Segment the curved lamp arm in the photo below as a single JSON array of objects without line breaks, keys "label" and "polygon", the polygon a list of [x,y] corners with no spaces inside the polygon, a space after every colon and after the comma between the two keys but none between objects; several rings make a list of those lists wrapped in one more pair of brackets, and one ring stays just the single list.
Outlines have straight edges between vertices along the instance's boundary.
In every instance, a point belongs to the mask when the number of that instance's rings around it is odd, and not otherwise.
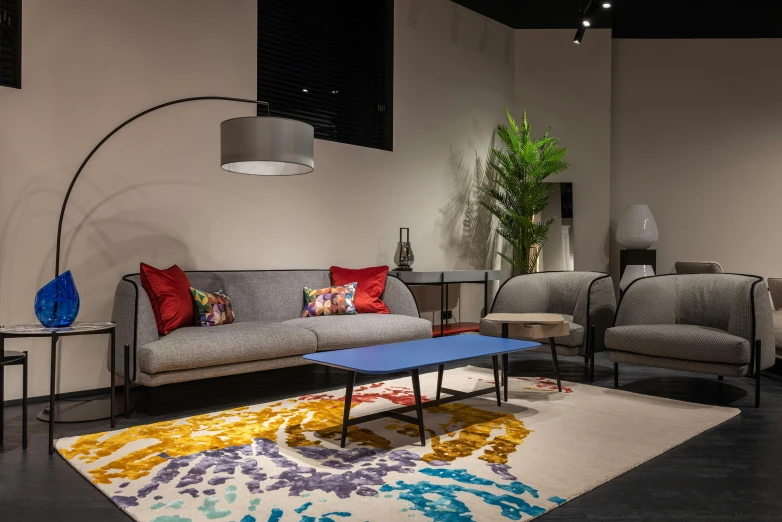
[{"label": "curved lamp arm", "polygon": [[179,99],[158,105],[139,113],[120,124],[109,133],[94,147],[81,164],[70,184],[66,193],[62,206],[59,218],[57,235],[56,256],[55,278],[59,275],[61,240],[63,220],[68,200],[76,182],[85,166],[100,147],[122,128],[139,118],[147,114],[168,106],[179,104],[192,101],[211,100],[218,100],[240,102],[267,106],[267,116],[268,114],[269,103],[264,101],[218,96],[202,96]]}]

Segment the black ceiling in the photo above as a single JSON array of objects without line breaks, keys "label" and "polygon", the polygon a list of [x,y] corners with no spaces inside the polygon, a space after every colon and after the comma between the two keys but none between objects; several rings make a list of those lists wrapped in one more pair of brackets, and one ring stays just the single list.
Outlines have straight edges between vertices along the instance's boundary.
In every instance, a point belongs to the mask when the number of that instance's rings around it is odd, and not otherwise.
[{"label": "black ceiling", "polygon": [[[593,0],[596,5],[593,27],[612,28],[613,38],[782,38],[782,0],[613,0],[611,10],[601,9],[602,0]],[[580,0],[453,0],[454,2],[511,27],[519,29],[561,29],[577,27]]]}]

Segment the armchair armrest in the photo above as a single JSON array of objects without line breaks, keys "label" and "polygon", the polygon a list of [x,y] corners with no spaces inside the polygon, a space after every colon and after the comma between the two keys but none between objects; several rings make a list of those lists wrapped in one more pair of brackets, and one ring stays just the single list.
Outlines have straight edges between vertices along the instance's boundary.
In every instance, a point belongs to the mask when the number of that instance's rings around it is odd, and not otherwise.
[{"label": "armchair armrest", "polygon": [[616,308],[616,299],[613,281],[610,275],[606,274],[591,280],[586,293],[587,299],[585,310],[588,315],[585,322],[579,324],[584,324],[587,330],[585,335],[589,335],[589,328],[594,326],[595,332],[595,341],[594,352],[605,350],[604,339],[606,330],[613,325]]},{"label": "armchair armrest", "polygon": [[782,278],[768,278],[767,282],[770,295],[775,310],[779,310],[782,309]]},{"label": "armchair armrest", "polygon": [[773,315],[771,303],[768,296],[770,290],[762,278],[758,277],[753,281],[749,282],[734,299],[730,312],[730,317],[728,329],[728,333],[747,339],[751,344],[757,340],[761,340],[761,369],[765,369],[774,365],[776,357],[775,338],[773,327]]}]

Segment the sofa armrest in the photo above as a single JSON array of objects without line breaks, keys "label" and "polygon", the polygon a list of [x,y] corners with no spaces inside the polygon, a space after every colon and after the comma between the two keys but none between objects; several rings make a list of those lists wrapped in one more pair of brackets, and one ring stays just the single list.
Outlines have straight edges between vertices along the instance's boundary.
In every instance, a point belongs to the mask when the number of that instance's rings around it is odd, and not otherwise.
[{"label": "sofa armrest", "polygon": [[[159,339],[158,331],[150,301],[140,282],[138,275],[124,276],[118,284],[115,293],[112,317],[112,321],[116,323],[115,350],[115,370],[118,375],[124,377],[124,344],[130,345],[130,358],[128,372],[130,381],[136,381],[136,358],[137,348]],[[110,360],[108,364],[110,370]]]},{"label": "sofa armrest", "polygon": [[391,314],[404,315],[412,317],[419,318],[420,314],[416,301],[409,287],[400,279],[394,276],[387,276],[386,285],[383,293],[380,298],[387,306]]},{"label": "sofa armrest", "polygon": [[677,294],[677,289],[675,277],[669,276],[656,276],[636,280],[628,286],[618,304],[614,326],[619,326],[645,324],[676,324]]}]

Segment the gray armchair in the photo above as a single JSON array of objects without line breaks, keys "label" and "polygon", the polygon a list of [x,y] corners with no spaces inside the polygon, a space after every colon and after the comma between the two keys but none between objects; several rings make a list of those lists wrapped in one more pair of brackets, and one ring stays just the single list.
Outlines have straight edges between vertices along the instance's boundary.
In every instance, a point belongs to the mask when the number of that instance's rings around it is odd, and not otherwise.
[{"label": "gray armchair", "polygon": [[638,279],[628,286],[618,306],[614,327],[607,329],[605,344],[614,367],[614,385],[618,388],[618,363],[627,363],[659,367],[723,376],[740,377],[753,374],[756,381],[755,406],[759,405],[760,371],[773,365],[775,359],[774,338],[771,307],[766,284],[761,277],[731,274],[676,274]]},{"label": "gray armchair", "polygon": [[[500,288],[491,307],[491,313],[555,313],[563,315],[570,324],[570,335],[556,339],[557,355],[582,356],[590,365],[590,383],[594,377],[594,353],[603,350],[605,330],[612,324],[616,306],[614,287],[611,277],[605,273],[564,271],[566,272],[542,272],[516,276],[506,281]],[[482,320],[480,330],[481,335],[499,336],[496,323]],[[536,350],[551,353],[548,343]]]}]

